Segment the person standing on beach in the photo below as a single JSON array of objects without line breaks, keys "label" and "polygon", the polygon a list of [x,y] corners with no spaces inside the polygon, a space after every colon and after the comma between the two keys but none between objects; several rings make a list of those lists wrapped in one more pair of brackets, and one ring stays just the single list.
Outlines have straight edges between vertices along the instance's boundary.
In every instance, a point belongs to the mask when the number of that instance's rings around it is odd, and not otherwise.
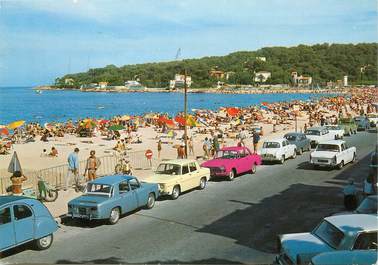
[{"label": "person standing on beach", "polygon": [[203,145],[204,156],[205,158],[209,158],[209,149],[210,143],[208,139],[208,138],[207,136],[204,140]]},{"label": "person standing on beach", "polygon": [[79,160],[78,158],[79,148],[75,148],[74,151],[75,152],[70,153],[67,160],[68,162],[68,170],[67,175],[65,181],[65,186],[64,190],[67,190],[69,185],[71,181],[71,179],[73,176],[76,184],[76,187],[79,183],[79,176],[78,172],[79,168]]},{"label": "person standing on beach", "polygon": [[87,159],[85,171],[83,177],[84,175],[84,179],[87,172],[88,172],[88,181],[94,180],[97,178],[96,173],[97,169],[100,167],[101,163],[101,161],[95,156],[95,152],[96,151],[92,150],[90,152],[90,157]]},{"label": "person standing on beach", "polygon": [[253,131],[253,141],[254,153],[257,154],[257,149],[258,143],[260,139],[260,134],[256,132],[258,131],[254,130]]},{"label": "person standing on beach", "polygon": [[189,154],[194,155],[194,146],[193,139],[192,135],[189,139],[188,144],[189,150]]},{"label": "person standing on beach", "polygon": [[160,159],[160,156],[162,148],[162,142],[160,138],[157,145],[158,155],[158,159]]},{"label": "person standing on beach", "polygon": [[22,183],[27,180],[27,177],[23,175],[21,171],[15,171],[11,177],[10,178],[12,184],[11,188],[12,190],[12,194],[15,195],[22,195],[23,193],[22,187]]},{"label": "person standing on beach", "polygon": [[247,134],[244,127],[242,127],[241,132],[239,134],[240,143],[242,146],[246,146],[245,141],[247,137]]}]

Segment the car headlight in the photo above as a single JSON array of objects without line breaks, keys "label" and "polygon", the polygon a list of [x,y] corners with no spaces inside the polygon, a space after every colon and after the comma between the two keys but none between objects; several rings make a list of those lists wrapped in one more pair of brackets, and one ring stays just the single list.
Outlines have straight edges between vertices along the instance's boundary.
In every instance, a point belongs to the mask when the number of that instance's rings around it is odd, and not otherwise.
[{"label": "car headlight", "polygon": [[333,159],[333,164],[336,164],[337,162],[336,154]]},{"label": "car headlight", "polygon": [[219,169],[221,172],[225,172],[225,168],[226,167],[222,166],[220,167],[219,168]]},{"label": "car headlight", "polygon": [[163,190],[165,186],[163,185],[165,184],[157,184],[159,185],[159,189]]}]

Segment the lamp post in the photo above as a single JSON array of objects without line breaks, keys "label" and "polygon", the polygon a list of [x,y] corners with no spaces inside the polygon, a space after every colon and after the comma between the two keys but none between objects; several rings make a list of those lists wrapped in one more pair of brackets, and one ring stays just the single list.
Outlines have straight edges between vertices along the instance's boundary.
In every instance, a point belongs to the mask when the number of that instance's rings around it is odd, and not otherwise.
[{"label": "lamp post", "polygon": [[184,135],[185,153],[185,157],[188,157],[188,150],[187,146],[188,142],[187,125],[187,72],[185,68],[184,73],[184,117],[185,121],[184,130]]}]

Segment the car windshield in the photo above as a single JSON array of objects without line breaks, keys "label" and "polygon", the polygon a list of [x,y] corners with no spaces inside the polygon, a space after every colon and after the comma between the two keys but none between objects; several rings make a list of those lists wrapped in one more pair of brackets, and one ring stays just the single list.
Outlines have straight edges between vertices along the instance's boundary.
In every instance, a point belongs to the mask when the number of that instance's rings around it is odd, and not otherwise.
[{"label": "car windshield", "polygon": [[306,135],[318,135],[319,136],[320,135],[320,131],[316,130],[307,130],[306,133]]},{"label": "car windshield", "polygon": [[326,151],[335,152],[339,152],[339,147],[338,145],[328,144],[318,144],[317,149],[316,147],[316,151]]},{"label": "car windshield", "polygon": [[106,196],[110,195],[111,191],[111,187],[110,185],[102,184],[88,183],[86,189],[86,193],[89,194],[108,195]]},{"label": "car windshield", "polygon": [[296,141],[296,136],[294,135],[285,135],[284,138],[285,138],[289,141]]},{"label": "car windshield", "polygon": [[325,127],[329,130],[340,130],[342,129],[338,126],[327,126]]},{"label": "car windshield", "polygon": [[181,169],[180,165],[167,163],[163,163],[159,165],[155,173],[157,174],[172,175],[180,175],[181,173]]},{"label": "car windshield", "polygon": [[280,148],[280,143],[276,142],[264,142],[263,147],[264,148]]},{"label": "car windshield", "polygon": [[356,210],[357,213],[362,214],[377,214],[378,212],[377,197],[366,197],[358,207]]},{"label": "car windshield", "polygon": [[337,249],[341,242],[344,237],[344,236],[343,232],[328,222],[324,220],[318,226],[312,233],[313,234],[320,239],[332,247],[332,248]]},{"label": "car windshield", "polygon": [[238,157],[238,153],[237,151],[227,150],[221,150],[217,152],[215,156],[216,159],[231,159],[236,158]]}]

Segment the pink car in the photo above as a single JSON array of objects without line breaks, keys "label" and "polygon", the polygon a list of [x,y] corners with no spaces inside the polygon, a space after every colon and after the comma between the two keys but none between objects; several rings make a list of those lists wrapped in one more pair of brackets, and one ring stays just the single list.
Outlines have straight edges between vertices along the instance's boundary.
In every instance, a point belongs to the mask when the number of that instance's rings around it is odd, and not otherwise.
[{"label": "pink car", "polygon": [[247,147],[226,147],[219,150],[215,155],[213,159],[205,162],[201,164],[202,167],[206,167],[210,169],[210,173],[211,177],[228,177],[229,180],[233,180],[235,176],[239,174],[248,172],[255,173],[257,165],[261,165],[262,161],[261,157],[257,154],[253,154]]}]

